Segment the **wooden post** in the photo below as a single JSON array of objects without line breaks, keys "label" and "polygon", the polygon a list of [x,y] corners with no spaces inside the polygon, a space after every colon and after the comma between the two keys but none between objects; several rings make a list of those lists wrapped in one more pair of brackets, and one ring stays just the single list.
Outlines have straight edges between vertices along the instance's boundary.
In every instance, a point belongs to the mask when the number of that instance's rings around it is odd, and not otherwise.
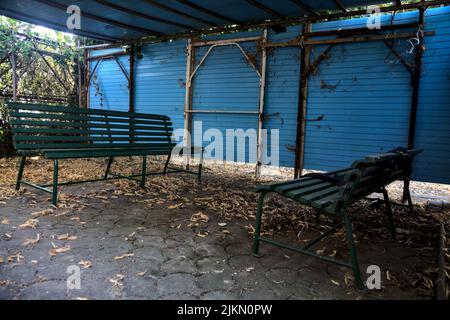
[{"label": "wooden post", "polygon": [[129,74],[129,112],[134,112],[134,83],[135,85],[134,80],[135,71],[134,73],[135,63],[135,53],[133,45],[130,49],[130,62],[129,69],[130,67]]},{"label": "wooden post", "polygon": [[89,97],[90,93],[90,71],[88,58],[89,56],[89,52],[90,51],[86,50],[84,52],[84,68],[85,72],[84,77],[85,75],[84,84],[85,106],[86,109],[90,108],[90,101]]},{"label": "wooden post", "polygon": [[[300,74],[299,87],[298,108],[297,123],[296,146],[295,157],[294,178],[298,178],[302,173],[304,166],[304,148],[305,142],[306,120],[307,99],[308,87],[308,73],[310,53],[310,47],[304,45],[301,47],[300,58]],[[311,23],[305,23],[304,25],[303,32],[311,32]]]},{"label": "wooden post", "polygon": [[13,89],[13,101],[16,102],[17,100],[17,86],[18,88],[17,79],[17,62],[15,54],[13,54],[15,53],[11,54],[12,73],[12,77],[13,85],[12,83]]},{"label": "wooden post", "polygon": [[184,147],[188,148],[189,152],[183,152],[185,164],[186,168],[188,168],[190,163],[191,153],[190,151],[191,149],[192,113],[190,112],[192,109],[192,82],[191,76],[192,72],[195,62],[195,50],[192,44],[192,40],[188,39],[187,53],[186,72],[186,81],[184,109],[184,132],[183,143]]},{"label": "wooden post", "polygon": [[[423,46],[423,42],[424,38],[422,33],[419,32],[418,38],[420,42],[416,48],[414,69],[412,81],[412,96],[410,113],[409,120],[408,143],[408,149],[414,148],[414,144],[416,124],[416,120],[418,104],[419,96],[420,82],[422,66]],[[425,10],[423,7],[419,7],[419,30],[423,31],[424,27],[424,16]]]},{"label": "wooden post", "polygon": [[263,32],[263,36],[261,50],[262,50],[261,65],[260,77],[259,90],[259,104],[258,121],[257,144],[257,160],[255,172],[255,176],[258,178],[261,172],[262,158],[262,151],[263,147],[262,142],[262,135],[264,114],[265,94],[266,73],[267,59],[267,47],[266,47],[268,32],[266,28]]}]

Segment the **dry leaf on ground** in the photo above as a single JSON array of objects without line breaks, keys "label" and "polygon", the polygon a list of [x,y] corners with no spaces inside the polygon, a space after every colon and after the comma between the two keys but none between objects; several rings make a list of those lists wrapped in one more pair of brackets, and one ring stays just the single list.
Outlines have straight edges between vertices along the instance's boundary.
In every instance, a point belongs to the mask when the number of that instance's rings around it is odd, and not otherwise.
[{"label": "dry leaf on ground", "polygon": [[25,229],[26,228],[31,228],[35,229],[39,222],[39,220],[37,219],[28,219],[26,222],[20,225],[19,224],[19,228]]},{"label": "dry leaf on ground", "polygon": [[29,239],[29,238],[24,241],[23,244],[24,246],[33,245],[37,244],[40,240],[40,234],[38,233],[35,239]]},{"label": "dry leaf on ground", "polygon": [[49,255],[51,256],[55,256],[61,253],[63,253],[71,250],[70,246],[57,247],[53,242],[52,244],[53,248],[49,250]]},{"label": "dry leaf on ground", "polygon": [[78,240],[78,238],[79,237],[70,235],[67,233],[65,234],[64,234],[56,236],[56,239],[59,240]]},{"label": "dry leaf on ground", "polygon": [[83,260],[83,258],[78,264],[82,266],[86,269],[92,267],[92,261],[87,260]]},{"label": "dry leaf on ground", "polygon": [[134,253],[125,253],[127,254],[122,254],[124,255],[114,257],[115,260],[121,260],[127,257],[133,257],[134,255]]},{"label": "dry leaf on ground", "polygon": [[46,209],[44,210],[32,213],[30,214],[34,217],[37,217],[46,216],[51,214],[55,211],[52,209]]}]

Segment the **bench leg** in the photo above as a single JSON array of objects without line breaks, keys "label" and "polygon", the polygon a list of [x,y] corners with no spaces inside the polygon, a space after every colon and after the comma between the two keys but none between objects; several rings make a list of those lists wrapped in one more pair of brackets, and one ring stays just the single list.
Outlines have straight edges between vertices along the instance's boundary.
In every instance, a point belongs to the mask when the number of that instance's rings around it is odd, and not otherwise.
[{"label": "bench leg", "polygon": [[19,163],[19,169],[17,178],[16,185],[15,189],[18,190],[20,189],[21,182],[23,175],[23,173],[26,161],[26,157],[24,156],[22,156]]},{"label": "bench leg", "polygon": [[316,227],[319,227],[320,219],[320,214],[321,214],[320,210],[316,210],[315,217],[315,221]]},{"label": "bench leg", "polygon": [[58,193],[58,176],[59,164],[58,160],[54,160],[53,182],[52,203],[52,204],[56,206],[57,205]]},{"label": "bench leg", "polygon": [[264,200],[266,193],[262,192],[259,196],[258,200],[256,218],[255,226],[255,230],[253,246],[253,255],[258,256],[259,252],[259,241],[261,226],[262,217]]},{"label": "bench leg", "polygon": [[410,184],[410,180],[409,179],[405,179],[404,181],[403,198],[403,202],[407,201],[408,202],[408,206],[411,214],[414,214],[413,206],[409,188]]},{"label": "bench leg", "polygon": [[361,290],[363,289],[363,285],[361,277],[357,255],[353,237],[352,225],[351,221],[346,212],[344,212],[343,217],[343,221],[350,253],[353,273],[354,274],[355,284],[357,288]]},{"label": "bench leg", "polygon": [[108,160],[107,167],[104,175],[104,179],[107,179],[110,171],[113,160],[113,157],[110,157]]},{"label": "bench leg", "polygon": [[384,198],[384,202],[386,207],[386,213],[388,218],[390,231],[394,240],[396,239],[396,231],[395,224],[392,211],[391,205],[388,194],[387,190],[384,188],[381,190]]},{"label": "bench leg", "polygon": [[171,153],[169,154],[164,167],[163,173],[166,174],[167,170],[171,157]]},{"label": "bench leg", "polygon": [[142,169],[141,182],[140,184],[141,188],[145,188],[146,175],[147,167],[147,156],[145,155],[143,156]]}]

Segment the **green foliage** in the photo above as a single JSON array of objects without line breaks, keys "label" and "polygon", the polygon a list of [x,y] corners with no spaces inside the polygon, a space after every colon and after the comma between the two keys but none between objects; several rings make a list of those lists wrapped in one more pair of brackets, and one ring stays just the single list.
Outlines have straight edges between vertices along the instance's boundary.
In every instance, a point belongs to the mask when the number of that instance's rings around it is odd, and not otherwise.
[{"label": "green foliage", "polygon": [[38,32],[33,25],[8,18],[0,16],[0,115],[4,116],[1,111],[2,107],[6,101],[12,98],[13,90],[13,77],[12,66],[15,59],[17,67],[17,92],[20,100],[65,104],[72,104],[77,102],[77,87],[79,74],[79,65],[83,59],[83,52],[77,48],[79,43],[86,44],[85,39],[55,31],[55,36],[51,37],[46,34]]}]

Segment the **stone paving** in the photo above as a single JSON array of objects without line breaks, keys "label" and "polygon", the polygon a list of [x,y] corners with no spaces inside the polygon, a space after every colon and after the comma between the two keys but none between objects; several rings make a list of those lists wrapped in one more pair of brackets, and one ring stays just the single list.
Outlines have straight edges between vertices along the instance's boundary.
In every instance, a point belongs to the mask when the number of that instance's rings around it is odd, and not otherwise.
[{"label": "stone paving", "polygon": [[[415,266],[421,267],[429,257],[426,252],[387,240],[382,242],[362,239],[357,244],[363,271],[369,264],[378,264],[382,269],[383,289],[366,293],[354,289],[349,270],[261,243],[261,257],[257,258],[251,255],[251,238],[246,227],[254,221],[224,219],[219,215],[200,207],[176,208],[169,209],[166,203],[148,205],[143,201],[136,201],[136,195],[114,196],[118,185],[100,182],[63,188],[63,194],[76,194],[85,205],[79,210],[68,199],[63,207],[53,208],[48,201],[48,195],[33,191],[3,201],[0,205],[0,259],[0,299],[366,299],[421,298],[414,289],[398,285],[392,278],[413,275]],[[81,267],[81,289],[67,290],[68,267],[73,265]],[[190,228],[192,214],[200,210],[209,216],[201,225],[207,233]],[[345,242],[342,238],[333,238],[331,244],[343,249],[337,251],[346,258]],[[276,236],[295,243],[296,235],[289,233]],[[180,175],[169,178],[195,181],[194,177]],[[89,197],[92,190],[102,190],[102,197]],[[22,225],[31,218],[36,219],[34,223]],[[37,243],[23,244],[28,239]],[[153,186],[149,181],[146,188]]]}]

